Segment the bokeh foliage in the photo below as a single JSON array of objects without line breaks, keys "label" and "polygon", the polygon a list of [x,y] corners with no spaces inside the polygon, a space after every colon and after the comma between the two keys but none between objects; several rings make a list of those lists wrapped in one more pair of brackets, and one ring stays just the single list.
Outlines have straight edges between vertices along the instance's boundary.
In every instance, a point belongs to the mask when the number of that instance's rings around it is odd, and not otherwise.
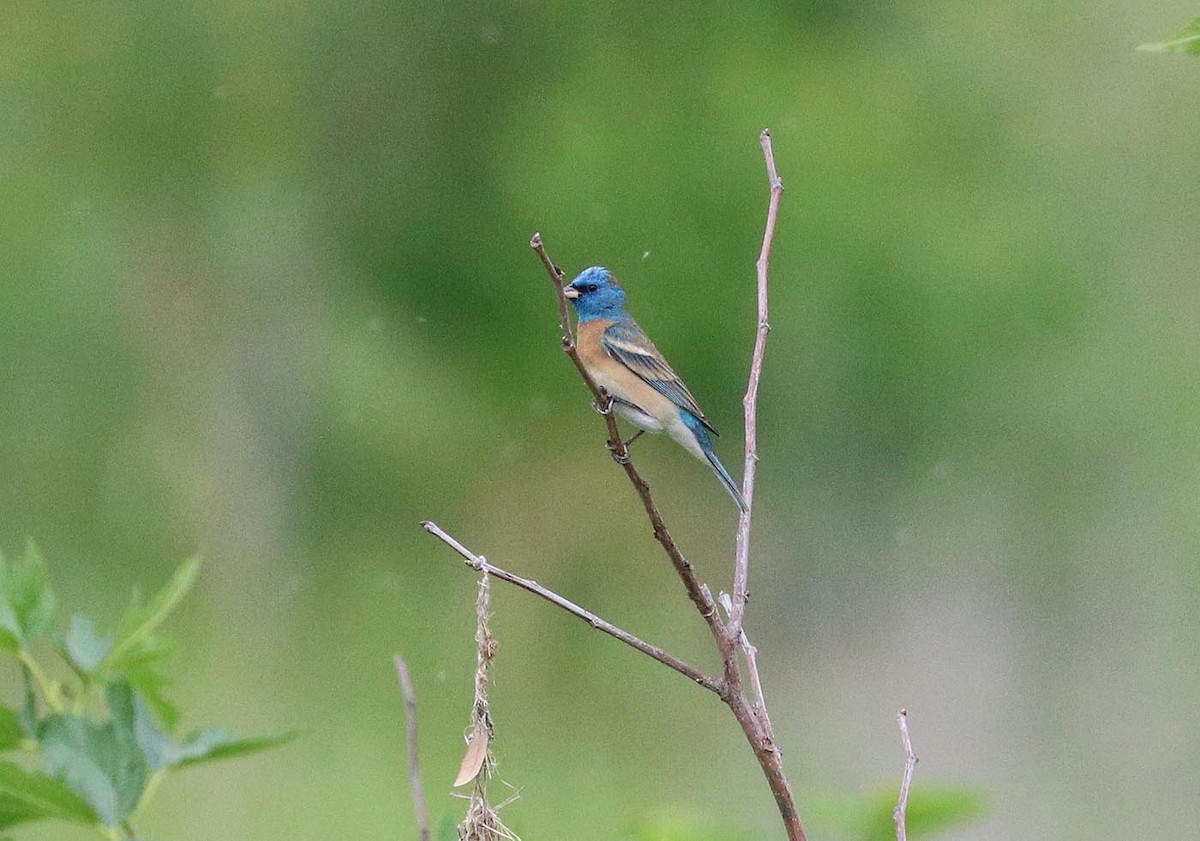
[{"label": "bokeh foliage", "polygon": [[[0,706],[0,750],[6,754],[0,765],[0,829],[31,822],[64,822],[90,828],[112,841],[137,838],[134,823],[165,776],[176,769],[259,751],[282,743],[283,737],[238,739],[215,727],[197,731],[180,741],[172,735],[180,713],[163,692],[168,683],[161,666],[173,647],[159,629],[190,589],[200,568],[198,559],[187,560],[159,593],[143,606],[136,596],[111,635],[99,633],[88,614],[75,613],[65,634],[55,626],[56,603],[43,559],[31,542],[21,563],[0,558],[0,650],[19,668],[24,690],[20,707]],[[45,657],[55,654],[59,673],[67,666],[68,677],[56,677]]]},{"label": "bokeh foliage", "polygon": [[[408,655],[424,708],[426,764],[436,818],[459,805],[443,795],[457,763],[469,700],[473,581],[415,526],[432,516],[472,547],[699,663],[708,650],[606,452],[582,387],[559,352],[546,281],[525,243],[536,228],[567,271],[604,261],[627,283],[635,312],[722,431],[722,460],[736,466],[740,403],[754,326],[752,281],[767,192],[755,136],[770,126],[786,188],[773,270],[772,334],[763,386],[755,567],[750,619],[778,732],[798,792],[850,797],[900,777],[893,713],[907,706],[921,763],[916,785],[956,781],[987,790],[988,815],[960,837],[1184,837],[1200,822],[1197,631],[1200,382],[1195,284],[1197,205],[1195,64],[1134,51],[1196,13],[1193,4],[970,4],[908,0],[718,3],[182,2],[16,4],[0,29],[3,303],[0,320],[0,543],[10,554],[33,535],[54,563],[61,602],[116,616],[135,582],[165,580],[163,560],[204,550],[208,570],[177,618],[189,665],[171,671],[197,720],[231,721],[250,732],[306,731],[307,738],[256,759],[253,779],[202,768],[149,805],[146,828],[162,839],[400,837],[410,829],[392,651]],[[505,819],[526,837],[610,838],[662,823],[774,833],[772,805],[734,728],[690,686],[518,593],[497,593],[495,710],[501,774],[524,792]],[[637,454],[680,541],[715,588],[725,581],[734,515],[719,487],[667,440],[647,440]],[[3,684],[10,704],[23,692],[16,672]]]}]

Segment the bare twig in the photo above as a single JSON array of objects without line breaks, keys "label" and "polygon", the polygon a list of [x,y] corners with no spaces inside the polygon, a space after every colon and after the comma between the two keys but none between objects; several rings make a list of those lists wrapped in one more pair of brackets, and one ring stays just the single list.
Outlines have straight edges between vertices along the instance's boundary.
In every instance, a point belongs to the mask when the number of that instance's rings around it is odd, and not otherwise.
[{"label": "bare twig", "polygon": [[406,706],[408,770],[411,786],[415,817],[421,841],[431,841],[428,812],[423,791],[418,752],[418,726],[416,698],[406,662],[401,655],[396,654],[393,659]]},{"label": "bare twig", "polygon": [[898,801],[893,813],[897,841],[906,841],[906,818],[910,789],[915,766],[919,760],[912,748],[907,722],[907,713],[906,709],[901,709],[897,715],[897,723],[899,728],[905,756],[905,767]]},{"label": "bare twig", "polygon": [[720,681],[704,673],[662,649],[644,641],[535,582],[509,572],[493,565],[484,558],[473,553],[433,522],[423,521],[422,527],[456,551],[470,567],[522,588],[552,603],[586,622],[594,628],[612,636],[683,675],[703,687],[714,692],[720,692]]},{"label": "bare twig", "polygon": [[747,390],[743,403],[745,419],[745,456],[743,478],[743,496],[747,507],[740,515],[737,533],[731,614],[729,623],[729,633],[735,640],[739,637],[746,603],[748,599],[748,574],[750,531],[757,462],[757,399],[765,352],[766,340],[771,328],[768,319],[768,272],[783,184],[776,169],[769,130],[765,129],[760,134],[770,188],[770,197],[764,235],[759,257],[756,264],[758,308],[756,336]]}]

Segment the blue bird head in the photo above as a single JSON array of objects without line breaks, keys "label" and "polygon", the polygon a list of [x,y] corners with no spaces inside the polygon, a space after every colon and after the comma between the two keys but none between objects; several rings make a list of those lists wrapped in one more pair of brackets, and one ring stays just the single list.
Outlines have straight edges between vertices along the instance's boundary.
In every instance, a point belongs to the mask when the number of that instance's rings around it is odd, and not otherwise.
[{"label": "blue bird head", "polygon": [[617,321],[627,318],[625,310],[626,293],[608,269],[601,266],[593,266],[584,270],[568,285],[564,289],[564,294],[573,304],[582,323],[600,318]]}]

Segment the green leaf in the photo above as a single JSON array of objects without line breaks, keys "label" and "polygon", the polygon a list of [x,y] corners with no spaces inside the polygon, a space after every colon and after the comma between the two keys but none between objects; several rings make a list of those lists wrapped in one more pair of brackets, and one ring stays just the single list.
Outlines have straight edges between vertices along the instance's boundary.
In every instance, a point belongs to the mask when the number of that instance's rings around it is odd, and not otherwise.
[{"label": "green leaf", "polygon": [[118,673],[132,660],[147,657],[149,653],[165,644],[153,634],[178,605],[194,583],[200,568],[200,558],[193,558],[184,562],[161,591],[145,607],[132,609],[121,621],[116,638],[110,651],[96,669],[109,674]]},{"label": "green leaf", "polygon": [[133,695],[126,681],[108,686],[107,698],[112,720],[102,726],[82,717],[69,714],[54,715],[43,723],[40,734],[47,770],[60,779],[92,806],[103,824],[110,827],[118,826],[136,807],[142,796],[149,774],[149,767],[135,737]]},{"label": "green leaf", "polygon": [[182,743],[176,742],[158,727],[147,702],[136,694],[133,698],[134,720],[134,731],[138,744],[150,767],[156,771],[257,752],[283,743],[292,738],[291,734],[281,736],[238,739],[219,729],[209,728],[200,731]]},{"label": "green leaf", "polygon": [[19,746],[24,735],[20,719],[17,713],[5,705],[0,705],[0,750],[7,750]]},{"label": "green leaf", "polygon": [[1182,28],[1170,39],[1162,42],[1142,44],[1136,49],[1140,51],[1155,52],[1174,52],[1200,55],[1200,16]]},{"label": "green leaf", "polygon": [[21,668],[24,690],[24,702],[20,716],[20,721],[25,738],[33,739],[37,738],[38,722],[38,716],[37,697],[30,671],[26,665],[22,663]]},{"label": "green leaf", "polygon": [[252,754],[285,744],[295,738],[295,732],[271,736],[235,738],[221,730],[210,728],[199,733],[188,742],[192,745],[202,745],[204,750],[184,759],[179,763],[181,768],[202,763]]},{"label": "green leaf", "polygon": [[114,644],[113,637],[99,635],[91,619],[85,615],[78,614],[72,617],[70,628],[64,642],[64,647],[69,660],[81,671],[88,674],[92,673],[109,654]]},{"label": "green leaf", "polygon": [[0,556],[0,647],[14,653],[22,647],[26,647],[49,628],[53,619],[55,607],[54,597],[48,586],[48,579],[45,565],[34,544],[30,540],[23,563],[9,563]]},{"label": "green leaf", "polygon": [[28,772],[11,763],[0,763],[0,828],[35,819],[52,818],[83,824],[95,824],[99,817],[89,805],[56,779],[42,774]]},{"label": "green leaf", "polygon": [[164,691],[170,681],[157,670],[157,660],[166,653],[127,659],[124,671],[130,684],[150,706],[168,731],[173,731],[178,723],[179,715],[178,709],[165,695]]}]

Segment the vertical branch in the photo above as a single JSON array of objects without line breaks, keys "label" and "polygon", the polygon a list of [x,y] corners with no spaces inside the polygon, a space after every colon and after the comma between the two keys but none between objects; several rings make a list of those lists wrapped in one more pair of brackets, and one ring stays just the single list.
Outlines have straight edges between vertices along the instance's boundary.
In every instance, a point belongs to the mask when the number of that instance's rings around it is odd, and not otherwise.
[{"label": "vertical branch", "polygon": [[901,709],[897,715],[897,721],[905,754],[905,767],[898,801],[893,813],[897,841],[906,841],[906,817],[910,788],[915,767],[919,759],[913,752],[907,724],[907,713],[906,709]]},{"label": "vertical branch", "polygon": [[747,504],[746,510],[741,513],[737,531],[732,606],[728,630],[731,638],[738,640],[748,595],[749,541],[757,461],[757,401],[767,336],[770,331],[768,316],[768,273],[771,250],[775,233],[779,204],[784,187],[776,169],[769,130],[764,129],[760,136],[769,181],[770,195],[764,235],[759,257],[756,264],[758,309],[756,337],[747,391],[743,401],[745,417],[745,456],[743,478],[743,496]]},{"label": "vertical branch", "polygon": [[406,662],[402,656],[398,654],[394,656],[394,663],[406,707],[408,770],[411,786],[415,817],[419,832],[420,841],[431,841],[428,812],[423,793],[418,751],[418,726],[416,698]]}]

